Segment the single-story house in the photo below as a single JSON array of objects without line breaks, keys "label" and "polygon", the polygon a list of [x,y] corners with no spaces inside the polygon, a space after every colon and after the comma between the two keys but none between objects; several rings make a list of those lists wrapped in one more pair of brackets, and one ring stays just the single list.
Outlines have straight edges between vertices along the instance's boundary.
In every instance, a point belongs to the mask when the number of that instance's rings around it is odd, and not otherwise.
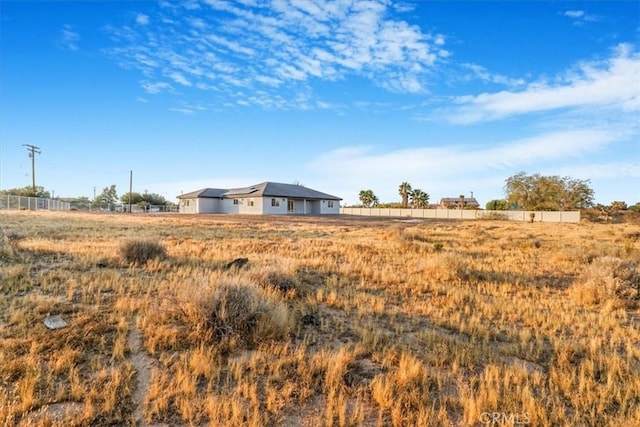
[{"label": "single-story house", "polygon": [[476,209],[480,206],[477,200],[473,196],[469,197],[463,197],[451,197],[441,198],[439,205],[440,208],[451,209],[460,209],[462,204],[462,209]]},{"label": "single-story house", "polygon": [[266,215],[275,214],[339,214],[341,198],[317,191],[300,185],[269,182],[265,182],[248,187],[229,189],[206,188],[178,196],[179,202],[179,212],[184,213],[203,213],[250,214]]}]

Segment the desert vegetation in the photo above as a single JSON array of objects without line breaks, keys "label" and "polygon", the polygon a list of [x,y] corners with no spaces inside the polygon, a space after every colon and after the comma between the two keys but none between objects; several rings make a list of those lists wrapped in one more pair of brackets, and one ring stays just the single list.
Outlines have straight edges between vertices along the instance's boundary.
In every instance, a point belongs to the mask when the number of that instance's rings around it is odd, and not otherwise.
[{"label": "desert vegetation", "polygon": [[[562,425],[635,426],[640,415],[640,227],[632,224],[551,224],[492,221],[408,221],[346,218],[137,215],[36,212],[0,212],[0,425],[47,426],[54,425],[373,426]],[[68,324],[63,329],[47,329],[42,320],[57,314]],[[244,257],[247,263],[229,263]]]}]

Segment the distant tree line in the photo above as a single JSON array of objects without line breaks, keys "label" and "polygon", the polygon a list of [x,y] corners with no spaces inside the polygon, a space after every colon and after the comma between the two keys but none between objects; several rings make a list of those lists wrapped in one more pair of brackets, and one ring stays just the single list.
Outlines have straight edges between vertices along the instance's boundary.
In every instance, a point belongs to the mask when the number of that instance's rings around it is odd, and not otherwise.
[{"label": "distant tree line", "polygon": [[35,189],[31,186],[25,186],[25,187],[9,189],[0,191],[0,195],[13,195],[17,196],[30,197],[49,198],[51,197],[50,192],[45,190],[43,186],[36,186]]},{"label": "distant tree line", "polygon": [[[590,181],[558,176],[545,176],[538,173],[532,174],[521,172],[506,179],[504,189],[506,199],[495,199],[488,202],[485,206],[487,210],[506,210],[510,209],[538,211],[550,211],[587,209],[594,206],[594,191],[590,185]],[[430,198],[429,194],[418,188],[413,188],[409,182],[402,182],[398,188],[400,203],[398,207],[427,208]],[[359,191],[359,199],[362,207],[376,207],[380,205],[379,199],[371,189]],[[395,204],[384,204],[390,206]]]},{"label": "distant tree line", "polygon": [[411,184],[407,182],[402,182],[399,186],[398,191],[401,198],[402,207],[405,208],[410,207],[419,209],[428,207],[428,203],[430,198],[429,194],[418,188],[412,188]]},{"label": "distant tree line", "polygon": [[[410,207],[415,208],[424,208],[428,207],[428,203],[430,198],[429,194],[418,188],[412,188],[411,184],[407,182],[403,182],[399,185],[398,192],[401,198],[400,206],[398,206],[394,203],[388,203],[383,206],[390,207],[397,207],[406,208]],[[359,199],[362,206],[368,208],[381,206],[380,205],[379,199],[371,189],[368,189],[359,191]]]},{"label": "distant tree line", "polygon": [[[130,196],[129,192],[124,193],[121,197],[118,197],[116,185],[111,185],[106,187],[92,200],[85,196],[60,199],[70,202],[75,209],[90,209],[97,206],[106,208],[110,210],[115,210],[116,205],[122,203],[128,206]],[[141,193],[135,192],[131,192],[131,204],[144,209],[150,206],[169,206],[173,204],[167,201],[161,194],[145,192]],[[27,197],[51,198],[51,193],[39,185],[34,190],[31,185],[26,187],[9,189],[0,191],[0,195],[11,195]]]},{"label": "distant tree line", "polygon": [[[125,192],[119,199],[123,205],[128,205],[130,204],[146,210],[149,206],[163,206],[172,205],[161,194],[145,192],[141,193],[137,192]],[[95,201],[100,204],[105,204],[109,206],[115,206],[118,202],[118,197],[116,187],[114,184],[103,189],[101,193],[97,196]]]},{"label": "distant tree line", "polygon": [[506,199],[509,204],[517,209],[537,211],[572,210],[586,209],[594,205],[594,191],[590,186],[589,180],[574,179],[570,177],[550,176],[543,176],[538,173],[530,175],[521,172],[505,180],[505,189]]}]

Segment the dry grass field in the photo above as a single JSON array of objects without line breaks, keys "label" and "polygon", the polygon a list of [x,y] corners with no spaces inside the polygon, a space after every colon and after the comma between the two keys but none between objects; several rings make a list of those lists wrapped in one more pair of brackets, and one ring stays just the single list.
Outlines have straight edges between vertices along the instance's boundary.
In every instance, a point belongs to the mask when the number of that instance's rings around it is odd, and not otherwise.
[{"label": "dry grass field", "polygon": [[[0,426],[103,425],[322,426],[462,426],[501,425],[563,426],[637,426],[640,415],[640,229],[637,225],[511,223],[498,221],[406,221],[352,218],[197,216],[161,215],[140,216],[42,212],[0,212]],[[69,326],[51,331],[42,322],[49,315],[60,315]],[[235,258],[248,258],[246,265],[227,266]]]}]

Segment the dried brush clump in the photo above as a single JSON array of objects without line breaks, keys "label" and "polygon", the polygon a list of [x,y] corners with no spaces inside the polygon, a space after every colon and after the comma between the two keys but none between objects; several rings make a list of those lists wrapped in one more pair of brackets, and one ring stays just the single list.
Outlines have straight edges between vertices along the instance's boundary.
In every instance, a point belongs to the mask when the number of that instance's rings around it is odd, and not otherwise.
[{"label": "dried brush clump", "polygon": [[17,248],[20,241],[25,240],[26,236],[20,233],[11,231],[12,232],[0,232],[0,234],[2,237],[0,240],[0,244],[4,244],[12,248]]},{"label": "dried brush clump", "polygon": [[418,229],[412,228],[407,228],[401,225],[397,224],[389,228],[389,240],[396,240],[402,242],[428,242],[431,240]]},{"label": "dried brush clump", "polygon": [[588,305],[607,305],[611,308],[634,308],[640,300],[640,274],[635,265],[616,257],[606,256],[597,258],[591,263],[571,289],[572,295],[579,301]]},{"label": "dried brush clump", "polygon": [[139,240],[129,240],[121,243],[119,250],[119,254],[124,261],[130,264],[135,264],[142,265],[153,259],[163,259],[167,257],[166,249],[159,243],[151,241]]},{"label": "dried brush clump", "polygon": [[231,350],[238,346],[251,348],[261,342],[280,339],[286,337],[291,328],[292,322],[288,309],[285,305],[253,283],[230,279],[224,279],[214,286],[199,292],[191,292],[191,296],[183,303],[181,309],[185,319],[195,337],[201,340],[221,344],[226,350]]},{"label": "dried brush clump", "polygon": [[469,268],[463,256],[457,253],[450,252],[438,253],[433,256],[428,258],[423,262],[422,269],[425,277],[433,283],[458,283],[468,278],[470,274]]},{"label": "dried brush clump", "polygon": [[263,288],[275,290],[284,295],[291,297],[305,293],[303,288],[298,281],[294,274],[275,270],[260,269],[251,273],[250,276],[251,280]]}]

